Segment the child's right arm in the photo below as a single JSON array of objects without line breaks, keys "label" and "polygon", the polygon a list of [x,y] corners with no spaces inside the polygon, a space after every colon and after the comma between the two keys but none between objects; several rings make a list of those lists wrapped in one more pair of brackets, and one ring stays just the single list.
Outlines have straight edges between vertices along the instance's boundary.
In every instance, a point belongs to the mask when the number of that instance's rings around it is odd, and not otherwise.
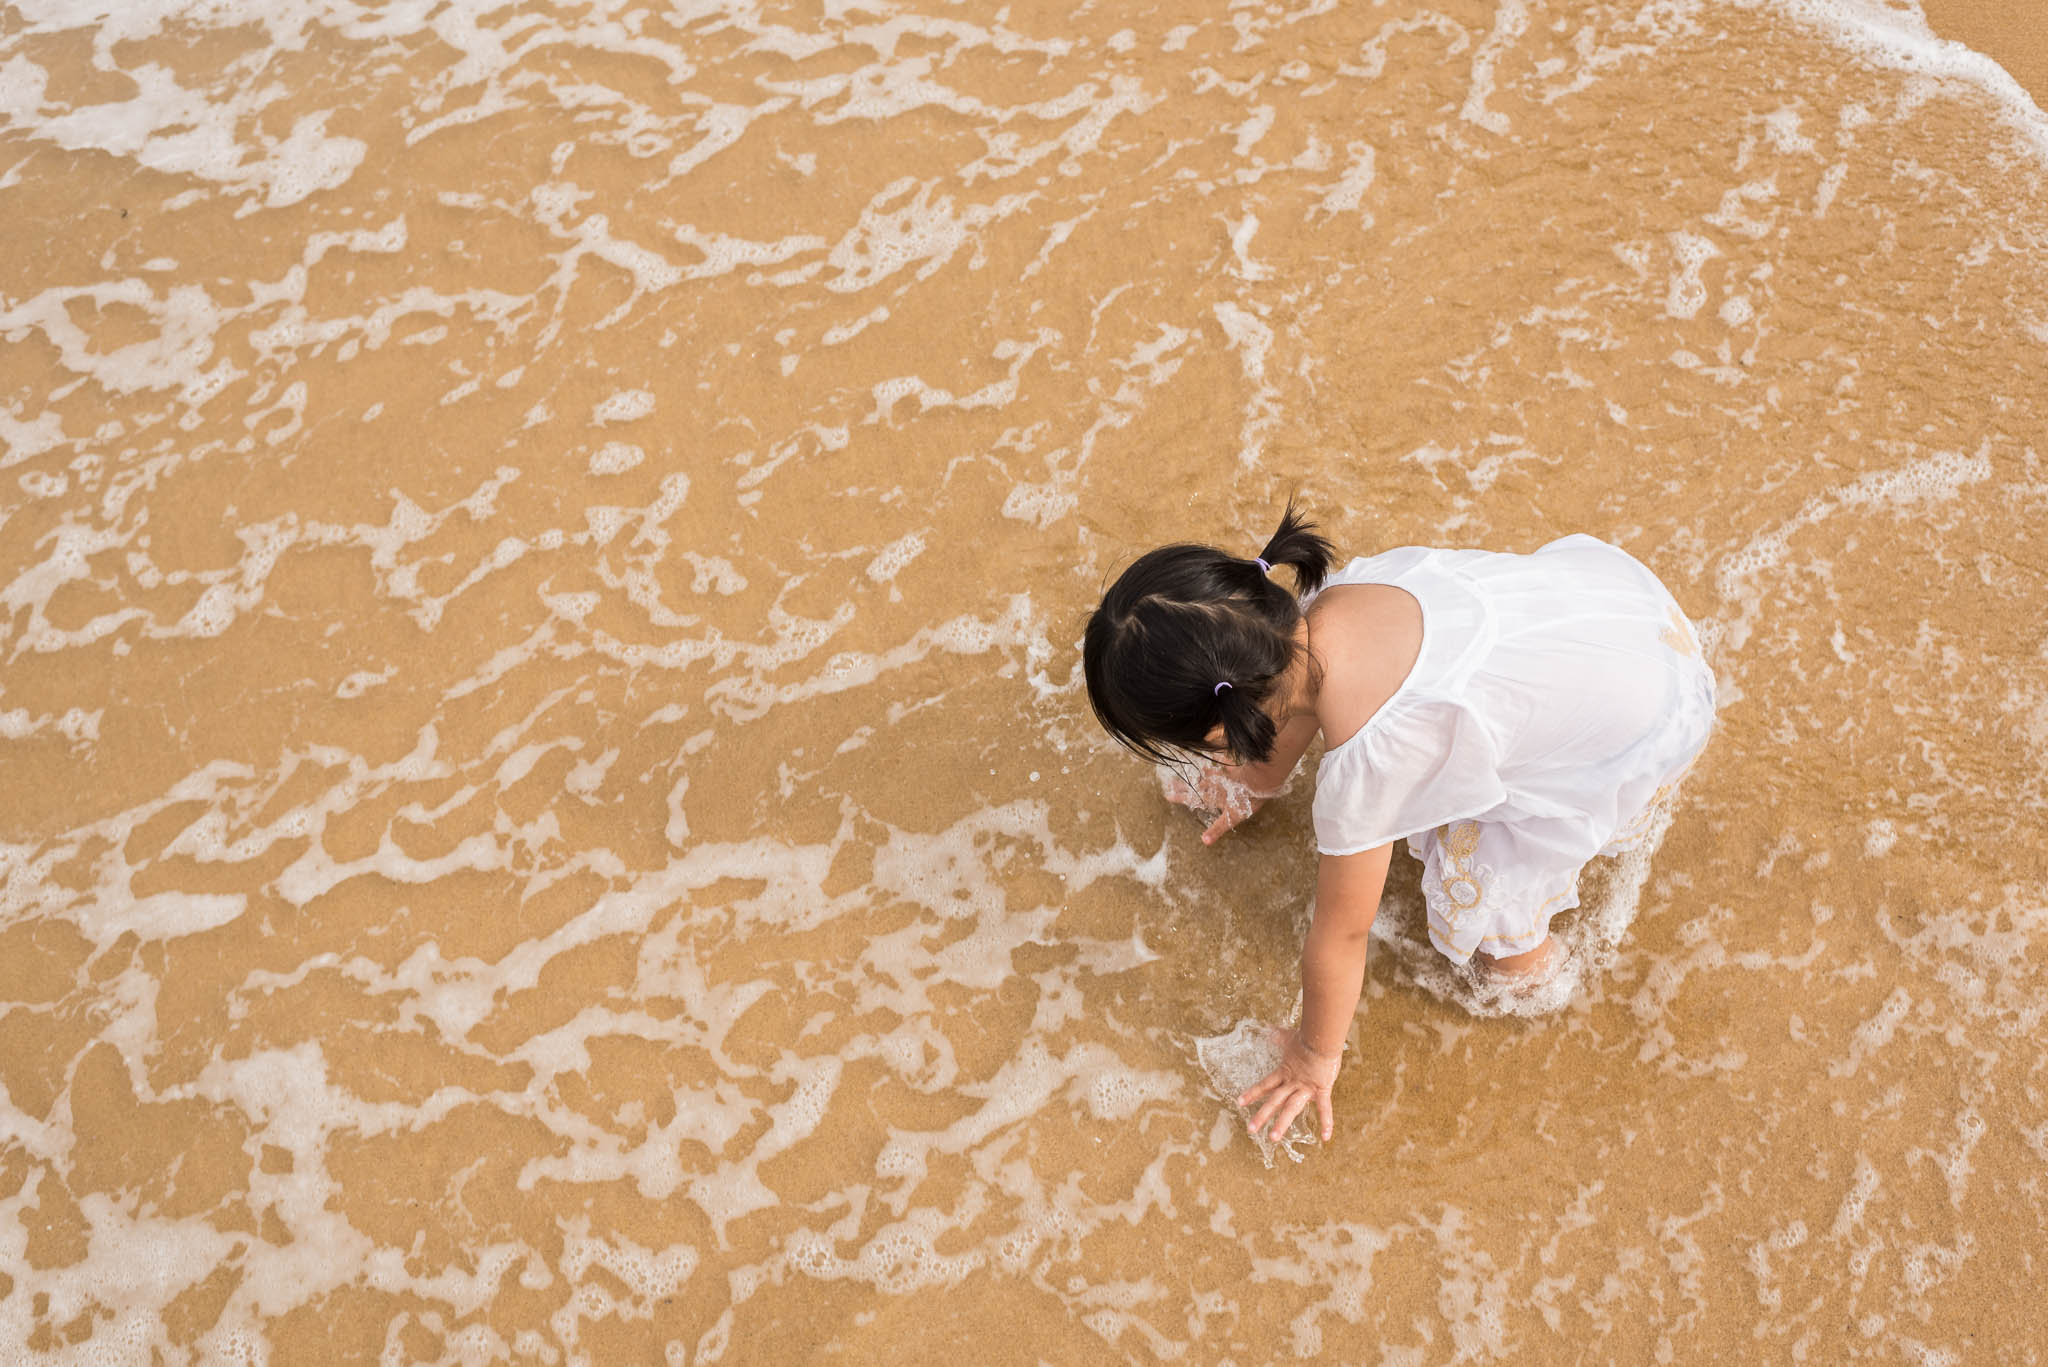
[{"label": "child's right arm", "polygon": [[1331,1092],[1362,990],[1370,929],[1377,912],[1393,848],[1391,843],[1349,855],[1320,857],[1315,912],[1301,953],[1302,999],[1300,1023],[1294,1030],[1274,1032],[1283,1054],[1278,1067],[1238,1098],[1243,1106],[1261,1102],[1250,1123],[1254,1134],[1265,1128],[1276,1141],[1306,1106],[1315,1105],[1322,1139],[1329,1140],[1333,1131]]},{"label": "child's right arm", "polygon": [[1202,835],[1203,842],[1209,845],[1254,813],[1264,800],[1279,792],[1317,732],[1319,724],[1313,715],[1302,715],[1280,727],[1272,753],[1261,763],[1242,765],[1215,763],[1192,793],[1204,807],[1220,808],[1219,814]]}]

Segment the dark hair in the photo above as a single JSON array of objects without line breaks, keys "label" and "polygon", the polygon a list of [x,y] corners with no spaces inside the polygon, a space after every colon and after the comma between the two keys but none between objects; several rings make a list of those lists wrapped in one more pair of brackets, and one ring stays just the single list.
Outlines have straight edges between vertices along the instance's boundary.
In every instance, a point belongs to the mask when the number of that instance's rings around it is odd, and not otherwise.
[{"label": "dark hair", "polygon": [[[1189,752],[1215,754],[1209,731],[1221,724],[1226,752],[1242,762],[1259,762],[1271,755],[1277,725],[1262,705],[1301,649],[1294,632],[1303,615],[1300,598],[1320,588],[1334,560],[1333,548],[1289,502],[1278,529],[1256,558],[1240,558],[1206,545],[1174,544],[1145,553],[1119,576],[1089,620],[1083,642],[1084,673],[1090,700],[1099,721],[1114,739],[1152,762],[1169,763]],[[1297,588],[1292,593],[1270,578],[1257,561],[1294,568]]]}]

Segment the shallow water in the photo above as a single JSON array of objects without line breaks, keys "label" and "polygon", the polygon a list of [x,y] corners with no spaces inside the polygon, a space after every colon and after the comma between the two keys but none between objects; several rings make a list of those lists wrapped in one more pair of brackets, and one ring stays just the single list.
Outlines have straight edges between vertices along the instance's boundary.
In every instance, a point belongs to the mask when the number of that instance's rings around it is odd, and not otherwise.
[{"label": "shallow water", "polygon": [[[0,945],[0,1341],[10,1362],[556,1363],[924,1360],[965,1339],[983,1361],[2042,1361],[2033,1285],[2048,1217],[2048,862],[2038,833],[2048,764],[2048,286],[2043,118],[1982,58],[1913,40],[1914,12],[1667,3],[1217,4],[1160,12],[984,5],[133,4],[25,0],[0,20]],[[1312,872],[1307,780],[1216,848],[1089,719],[1077,668],[1080,625],[1108,576],[1144,547],[1187,537],[1254,552],[1293,493],[1349,553],[1417,542],[1525,550],[1573,530],[1613,539],[1657,570],[1696,620],[1721,682],[1722,725],[1653,852],[1588,880],[1603,953],[1559,1009],[1528,1020],[1475,1013],[1422,945],[1412,867],[1399,860],[1328,1142],[1269,1168],[1202,1072],[1195,1041],[1289,1009]]]}]

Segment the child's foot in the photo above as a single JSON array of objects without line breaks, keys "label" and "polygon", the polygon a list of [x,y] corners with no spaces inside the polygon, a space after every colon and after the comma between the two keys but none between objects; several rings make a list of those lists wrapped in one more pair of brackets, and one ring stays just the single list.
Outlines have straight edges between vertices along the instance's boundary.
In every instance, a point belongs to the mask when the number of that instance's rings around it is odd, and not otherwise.
[{"label": "child's foot", "polygon": [[1520,982],[1536,982],[1548,977],[1555,962],[1558,948],[1554,937],[1547,938],[1535,948],[1517,955],[1497,958],[1483,954],[1474,955],[1481,968],[1491,977]]}]

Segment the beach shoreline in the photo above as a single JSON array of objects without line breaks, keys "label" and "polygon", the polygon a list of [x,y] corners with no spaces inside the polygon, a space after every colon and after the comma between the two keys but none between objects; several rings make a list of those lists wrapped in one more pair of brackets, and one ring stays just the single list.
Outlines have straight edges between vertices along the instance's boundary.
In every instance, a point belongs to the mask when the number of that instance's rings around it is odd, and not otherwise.
[{"label": "beach shoreline", "polygon": [[2039,0],[1922,0],[1927,23],[1938,37],[1958,41],[1998,62],[2041,108],[2048,109],[2048,29]]}]

